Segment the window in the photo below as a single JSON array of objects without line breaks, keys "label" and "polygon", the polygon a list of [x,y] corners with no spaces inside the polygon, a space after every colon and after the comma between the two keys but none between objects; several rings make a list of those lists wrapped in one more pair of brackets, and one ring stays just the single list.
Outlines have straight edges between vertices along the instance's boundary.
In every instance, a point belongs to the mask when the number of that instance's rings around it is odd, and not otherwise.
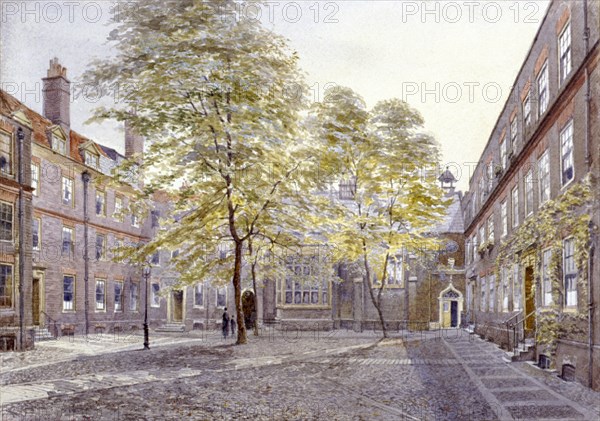
[{"label": "window", "polygon": [[481,245],[484,241],[485,243],[485,225],[481,225],[479,229],[479,242]]},{"label": "window", "polygon": [[139,226],[139,222],[136,214],[134,213],[132,213],[131,216],[131,224],[133,227],[137,227]]},{"label": "window", "polygon": [[355,184],[354,179],[349,179],[351,180],[342,180],[339,184],[339,196],[340,200],[353,200],[355,195]]},{"label": "window", "polygon": [[549,101],[548,82],[548,66],[546,61],[542,68],[537,80],[538,96],[538,116],[541,116],[547,109]]},{"label": "window", "polygon": [[544,306],[548,306],[552,305],[553,301],[552,292],[552,286],[550,270],[550,266],[552,255],[552,249],[545,249],[542,254],[542,300]]},{"label": "window", "polygon": [[57,152],[63,155],[66,155],[66,141],[63,139],[56,136],[52,136],[52,149]]},{"label": "window", "polygon": [[106,238],[105,236],[101,234],[97,234],[96,237],[96,260],[104,260],[106,257]]},{"label": "window", "polygon": [[152,283],[151,288],[151,306],[154,307],[160,307],[160,295],[159,297],[160,289],[160,285],[157,283]]},{"label": "window", "polygon": [[520,272],[518,263],[514,263],[512,268],[513,274],[512,273],[513,289],[513,311],[522,310],[522,287],[520,277]]},{"label": "window", "polygon": [[562,83],[567,77],[571,71],[572,67],[571,58],[571,31],[570,22],[565,25],[565,27],[559,37],[558,43],[559,45],[560,76],[559,81]]},{"label": "window", "polygon": [[403,287],[403,265],[401,256],[390,256],[388,262],[386,270],[387,274],[387,280],[386,284],[396,286]]},{"label": "window", "polygon": [[562,175],[561,180],[563,186],[567,185],[574,177],[573,148],[573,123],[571,120],[560,134],[561,146],[561,173]]},{"label": "window", "polygon": [[511,194],[512,206],[511,210],[512,226],[513,228],[518,226],[519,224],[519,201],[518,186],[515,186],[512,190]]},{"label": "window", "polygon": [[62,176],[62,203],[65,205],[74,206],[73,193],[73,180],[67,177]]},{"label": "window", "polygon": [[503,139],[500,144],[501,160],[501,164],[504,171],[508,166],[507,157],[507,145],[505,140]]},{"label": "window", "polygon": [[171,255],[171,259],[174,259],[178,257],[180,252],[179,249],[176,249],[172,251]]},{"label": "window", "polygon": [[546,150],[540,158],[538,163],[539,181],[539,191],[540,189],[539,197],[540,205],[550,199],[550,172],[548,152]]},{"label": "window", "polygon": [[106,306],[105,299],[105,280],[96,280],[95,299],[95,307],[96,311],[104,311]]},{"label": "window", "polygon": [[508,232],[508,223],[507,208],[507,204],[506,200],[501,203],[501,236],[502,238],[506,236]]},{"label": "window", "polygon": [[159,250],[157,250],[152,254],[151,259],[151,264],[155,265],[159,265],[160,263],[160,255]]},{"label": "window", "polygon": [[533,191],[534,193],[533,184],[533,173],[531,169],[526,174],[524,179],[525,195],[525,212],[526,216],[527,216],[533,213]]},{"label": "window", "polygon": [[115,204],[113,216],[114,219],[121,222],[123,221],[123,214],[122,216],[123,210],[123,201],[122,197],[118,196],[115,196]]},{"label": "window", "polygon": [[518,131],[518,124],[517,119],[518,118],[514,117],[511,122],[510,125],[510,132],[511,152],[514,154],[516,150]]},{"label": "window", "polygon": [[216,306],[222,308],[226,307],[227,303],[227,288],[225,287],[221,287],[216,289]]},{"label": "window", "polygon": [[0,308],[11,308],[13,304],[13,284],[12,265],[0,264]]},{"label": "window", "polygon": [[10,203],[0,202],[0,241],[13,241],[13,205]]},{"label": "window", "polygon": [[130,311],[138,311],[138,307],[139,287],[137,283],[132,283],[130,284],[129,295],[129,307]]},{"label": "window", "polygon": [[485,200],[486,194],[487,194],[485,182],[483,175],[479,180],[478,184],[479,184],[478,188],[479,192],[479,205],[482,206]]},{"label": "window", "polygon": [[12,175],[13,159],[13,136],[10,134],[0,130],[0,174],[5,175]]},{"label": "window", "polygon": [[70,275],[65,275],[63,278],[63,311],[71,311],[75,310],[75,277]]},{"label": "window", "polygon": [[487,192],[490,193],[492,192],[494,177],[493,163],[494,162],[490,161],[487,166],[487,176],[488,180],[487,187]]},{"label": "window", "polygon": [[523,102],[523,113],[524,123],[527,128],[531,125],[531,100],[529,92]]},{"label": "window", "polygon": [[494,236],[494,229],[493,216],[490,216],[487,220],[487,221],[488,241],[493,244],[495,239]]},{"label": "window", "polygon": [[509,289],[510,267],[503,267],[501,270],[501,294],[502,312],[508,312],[509,306]]},{"label": "window", "polygon": [[487,299],[486,292],[487,287],[486,285],[486,281],[485,277],[481,277],[481,294],[480,311],[485,311],[487,302],[486,297]]},{"label": "window", "polygon": [[116,238],[114,243],[112,252],[113,256],[113,260],[117,262],[123,262],[124,259],[122,257],[123,249],[122,251],[123,245],[123,240],[118,238]]},{"label": "window", "polygon": [[85,164],[93,168],[98,169],[99,167],[99,157],[98,155],[86,150],[84,153],[85,157]]},{"label": "window", "polygon": [[577,307],[577,268],[575,262],[575,247],[574,238],[564,240],[563,245],[563,272],[565,296],[565,305],[568,307]]},{"label": "window", "polygon": [[40,248],[41,243],[40,236],[41,222],[40,218],[33,218],[32,221],[32,246],[34,250],[39,250]]},{"label": "window", "polygon": [[74,254],[74,245],[73,228],[67,227],[63,227],[62,232],[62,257],[73,258]]},{"label": "window", "polygon": [[121,312],[123,309],[123,282],[117,281],[116,281],[114,285],[114,311],[117,312]]},{"label": "window", "polygon": [[96,190],[95,200],[96,211],[96,215],[99,216],[106,216],[106,194],[105,192],[100,190]]},{"label": "window", "polygon": [[474,262],[478,260],[478,242],[477,237],[475,234],[472,239],[472,245],[473,257],[472,259]]},{"label": "window", "polygon": [[495,275],[492,275],[488,277],[489,283],[489,311],[491,312],[495,311],[495,302],[496,298],[495,291]]},{"label": "window", "polygon": [[287,265],[287,271],[285,280],[281,282],[283,289],[280,288],[281,298],[283,298],[283,303],[287,305],[329,305],[329,282],[317,273],[318,269],[315,269],[311,263],[313,258],[306,258],[304,262],[299,262]]},{"label": "window", "polygon": [[31,186],[34,190],[33,195],[37,196],[39,195],[39,191],[40,169],[40,165],[32,162],[31,167]]},{"label": "window", "polygon": [[204,305],[204,285],[200,283],[195,285],[194,292],[194,306],[197,307],[203,307]]},{"label": "window", "polygon": [[154,228],[159,227],[159,223],[160,213],[158,210],[155,210],[151,211],[151,227]]}]

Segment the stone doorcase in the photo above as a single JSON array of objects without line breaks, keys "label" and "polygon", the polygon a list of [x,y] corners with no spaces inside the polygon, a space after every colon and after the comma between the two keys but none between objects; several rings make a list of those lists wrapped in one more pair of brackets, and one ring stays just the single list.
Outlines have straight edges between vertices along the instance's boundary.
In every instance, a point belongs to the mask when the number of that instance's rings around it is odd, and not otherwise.
[{"label": "stone doorcase", "polygon": [[[438,298],[439,304],[439,319],[440,327],[444,328],[455,327],[459,327],[461,324],[461,314],[463,310],[463,303],[464,301],[463,294],[450,283],[445,289],[441,291]],[[452,323],[453,319],[455,320],[455,324]],[[454,317],[453,316],[452,312],[455,312]]]}]

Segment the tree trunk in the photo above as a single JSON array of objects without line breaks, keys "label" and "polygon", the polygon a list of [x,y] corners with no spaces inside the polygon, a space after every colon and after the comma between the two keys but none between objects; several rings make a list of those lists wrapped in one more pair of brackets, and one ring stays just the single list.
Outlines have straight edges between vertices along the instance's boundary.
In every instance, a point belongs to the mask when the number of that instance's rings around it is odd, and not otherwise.
[{"label": "tree trunk", "polygon": [[257,321],[258,317],[257,310],[257,304],[258,300],[256,282],[256,260],[252,265],[252,281],[253,285],[254,301],[254,311],[256,315],[253,320],[253,332],[254,336],[259,336],[258,326]]},{"label": "tree trunk", "polygon": [[243,322],[244,317],[241,300],[241,279],[242,259],[243,241],[235,241],[235,254],[233,280],[234,292],[235,306],[238,329],[238,336],[236,344],[239,345],[247,343],[247,335],[245,325]]},{"label": "tree trunk", "polygon": [[[364,264],[366,275],[364,282],[366,282],[365,286],[368,290],[373,304],[377,311],[381,325],[382,329],[383,337],[388,339],[388,335],[384,318],[381,308],[381,302],[375,297],[371,283],[371,275],[370,266],[368,260],[367,254],[365,248],[364,256]],[[381,282],[385,281],[382,278]]]}]

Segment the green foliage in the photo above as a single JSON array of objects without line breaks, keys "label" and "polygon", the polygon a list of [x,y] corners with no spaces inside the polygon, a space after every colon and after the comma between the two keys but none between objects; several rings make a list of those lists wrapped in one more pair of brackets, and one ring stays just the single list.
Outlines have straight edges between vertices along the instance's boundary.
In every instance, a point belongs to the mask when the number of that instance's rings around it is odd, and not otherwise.
[{"label": "green foliage", "polygon": [[507,240],[502,242],[496,261],[498,269],[505,262],[528,256],[531,251],[535,251],[536,262],[533,266],[534,276],[530,291],[526,291],[526,296],[530,293],[535,296],[537,289],[541,289],[542,275],[541,271],[542,250],[552,248],[549,273],[552,284],[553,304],[542,311],[537,319],[537,333],[536,340],[547,347],[553,353],[556,348],[556,340],[561,337],[579,334],[581,329],[571,331],[563,326],[581,326],[579,322],[587,319],[588,311],[587,305],[579,305],[576,313],[561,312],[565,294],[561,271],[563,239],[568,236],[574,238],[576,254],[575,258],[578,271],[578,301],[585,304],[588,298],[587,279],[587,270],[589,254],[590,229],[592,198],[592,182],[589,177],[574,185],[555,199],[544,203],[535,215],[526,219],[519,229]]}]

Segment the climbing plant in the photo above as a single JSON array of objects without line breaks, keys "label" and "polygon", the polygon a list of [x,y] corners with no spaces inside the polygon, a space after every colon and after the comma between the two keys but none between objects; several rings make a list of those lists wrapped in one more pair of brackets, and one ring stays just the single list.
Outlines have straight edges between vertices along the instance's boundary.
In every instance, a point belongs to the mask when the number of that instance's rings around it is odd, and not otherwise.
[{"label": "climbing plant", "polygon": [[501,265],[509,261],[516,261],[535,252],[535,263],[533,267],[533,280],[530,291],[525,291],[524,299],[530,294],[535,295],[542,282],[542,250],[551,249],[551,255],[548,267],[548,273],[552,287],[552,304],[544,308],[537,316],[536,342],[541,345],[551,354],[556,353],[557,339],[567,336],[578,336],[586,333],[583,321],[587,320],[589,310],[586,305],[578,306],[578,311],[568,312],[562,310],[565,294],[562,278],[562,264],[563,238],[573,238],[575,246],[575,262],[577,270],[578,302],[585,303],[588,297],[587,280],[587,270],[589,254],[590,230],[593,184],[589,176],[580,182],[572,186],[564,193],[555,199],[543,203],[537,213],[527,219],[511,237],[501,243],[496,260],[496,272],[499,273]]}]

